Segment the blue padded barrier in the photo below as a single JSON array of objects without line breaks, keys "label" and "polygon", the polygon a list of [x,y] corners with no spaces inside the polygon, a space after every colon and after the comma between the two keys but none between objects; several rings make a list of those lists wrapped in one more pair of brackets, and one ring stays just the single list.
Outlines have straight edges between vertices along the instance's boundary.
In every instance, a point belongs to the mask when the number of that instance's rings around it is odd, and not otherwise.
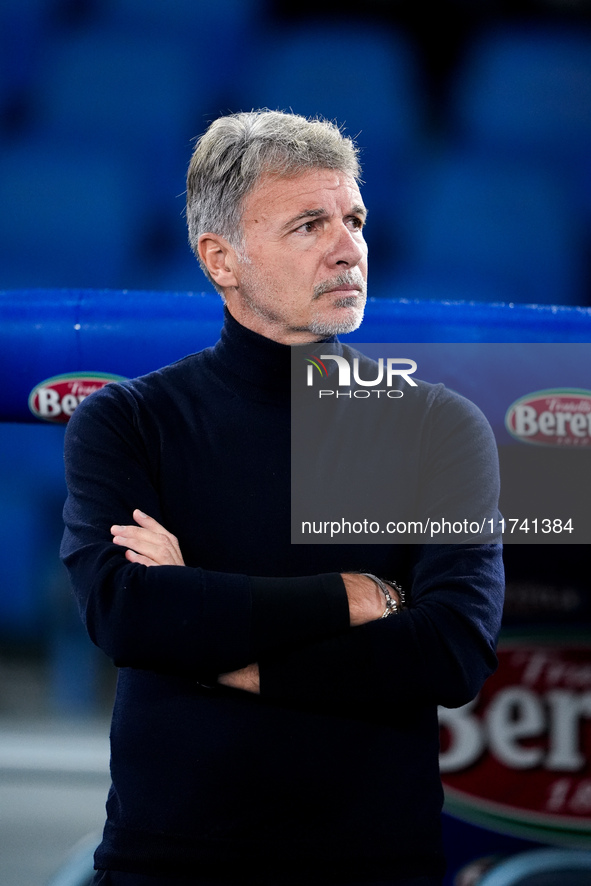
[{"label": "blue padded barrier", "polygon": [[[0,421],[37,422],[28,407],[29,393],[41,382],[56,375],[78,372],[108,373],[130,377],[145,373],[212,344],[217,340],[223,319],[221,299],[210,293],[89,290],[0,291]],[[401,301],[378,299],[369,301],[364,322],[359,330],[347,337],[349,341],[368,342],[591,342],[591,308],[429,301]]]}]

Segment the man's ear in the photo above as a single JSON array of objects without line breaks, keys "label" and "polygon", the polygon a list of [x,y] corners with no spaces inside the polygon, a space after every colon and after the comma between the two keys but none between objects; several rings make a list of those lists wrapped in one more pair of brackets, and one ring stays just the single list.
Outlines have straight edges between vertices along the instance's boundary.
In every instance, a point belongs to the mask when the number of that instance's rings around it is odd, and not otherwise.
[{"label": "man's ear", "polygon": [[224,289],[234,287],[239,284],[234,270],[237,264],[235,251],[225,238],[213,233],[204,233],[199,237],[198,244],[199,256],[212,278],[219,287]]}]

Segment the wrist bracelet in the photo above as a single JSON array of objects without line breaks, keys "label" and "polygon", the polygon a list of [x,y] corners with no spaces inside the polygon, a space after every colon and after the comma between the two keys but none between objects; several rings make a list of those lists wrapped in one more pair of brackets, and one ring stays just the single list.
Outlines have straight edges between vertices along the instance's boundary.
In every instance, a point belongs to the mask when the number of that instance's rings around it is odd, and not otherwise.
[{"label": "wrist bracelet", "polygon": [[[381,579],[373,574],[361,572],[360,574],[372,580],[383,593],[386,601],[386,609],[380,618],[385,618],[398,613],[405,602],[405,595],[401,585],[394,581],[385,579]],[[398,596],[400,602],[398,603],[390,594],[390,588],[395,591]]]}]

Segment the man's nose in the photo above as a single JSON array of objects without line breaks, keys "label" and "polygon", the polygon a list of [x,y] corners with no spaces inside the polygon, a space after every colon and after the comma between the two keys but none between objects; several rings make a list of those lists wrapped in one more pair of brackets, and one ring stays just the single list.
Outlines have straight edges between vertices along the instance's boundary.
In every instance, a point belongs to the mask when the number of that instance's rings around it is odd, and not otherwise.
[{"label": "man's nose", "polygon": [[363,259],[367,252],[367,248],[362,234],[352,231],[347,225],[341,224],[335,233],[334,241],[327,257],[329,262],[333,266],[354,267]]}]

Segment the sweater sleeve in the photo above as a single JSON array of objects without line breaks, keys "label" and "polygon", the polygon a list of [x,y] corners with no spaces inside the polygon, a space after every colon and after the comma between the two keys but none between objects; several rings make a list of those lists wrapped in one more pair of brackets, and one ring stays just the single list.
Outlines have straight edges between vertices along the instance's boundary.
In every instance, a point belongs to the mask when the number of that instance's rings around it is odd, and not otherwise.
[{"label": "sweater sleeve", "polygon": [[65,530],[61,551],[83,619],[92,640],[118,665],[159,671],[190,673],[207,683],[221,673],[240,668],[282,646],[289,649],[295,644],[317,642],[349,628],[348,603],[343,583],[339,573],[281,579],[283,605],[278,608],[273,591],[278,580],[226,573],[186,566],[145,566],[128,562],[124,549],[112,543],[110,528],[114,523],[127,524],[136,506],[165,525],[157,485],[157,473],[129,400],[129,391],[111,384],[80,405],[68,424],[65,446],[65,464],[68,495],[64,509]]},{"label": "sweater sleeve", "polygon": [[475,696],[496,665],[495,647],[501,620],[504,583],[500,544],[486,545],[428,545],[417,549],[412,582],[411,604],[398,615],[353,629],[348,633],[260,663],[261,695],[289,705],[338,710],[353,713],[358,709],[433,703],[453,707],[466,703]]},{"label": "sweater sleeve", "polygon": [[[412,547],[413,566],[405,579],[408,607],[398,615],[366,625],[286,655],[268,658],[260,662],[261,695],[282,703],[354,711],[357,707],[387,710],[391,705],[432,703],[458,707],[473,698],[496,665],[495,649],[502,615],[504,580],[501,546],[495,533],[485,544],[480,533],[477,538],[466,537],[463,544],[425,544]],[[471,402],[438,386],[433,391],[433,398],[421,437],[422,457],[420,469],[420,513],[423,519],[472,520],[497,527],[499,486],[498,456],[492,431],[482,413]]]}]

